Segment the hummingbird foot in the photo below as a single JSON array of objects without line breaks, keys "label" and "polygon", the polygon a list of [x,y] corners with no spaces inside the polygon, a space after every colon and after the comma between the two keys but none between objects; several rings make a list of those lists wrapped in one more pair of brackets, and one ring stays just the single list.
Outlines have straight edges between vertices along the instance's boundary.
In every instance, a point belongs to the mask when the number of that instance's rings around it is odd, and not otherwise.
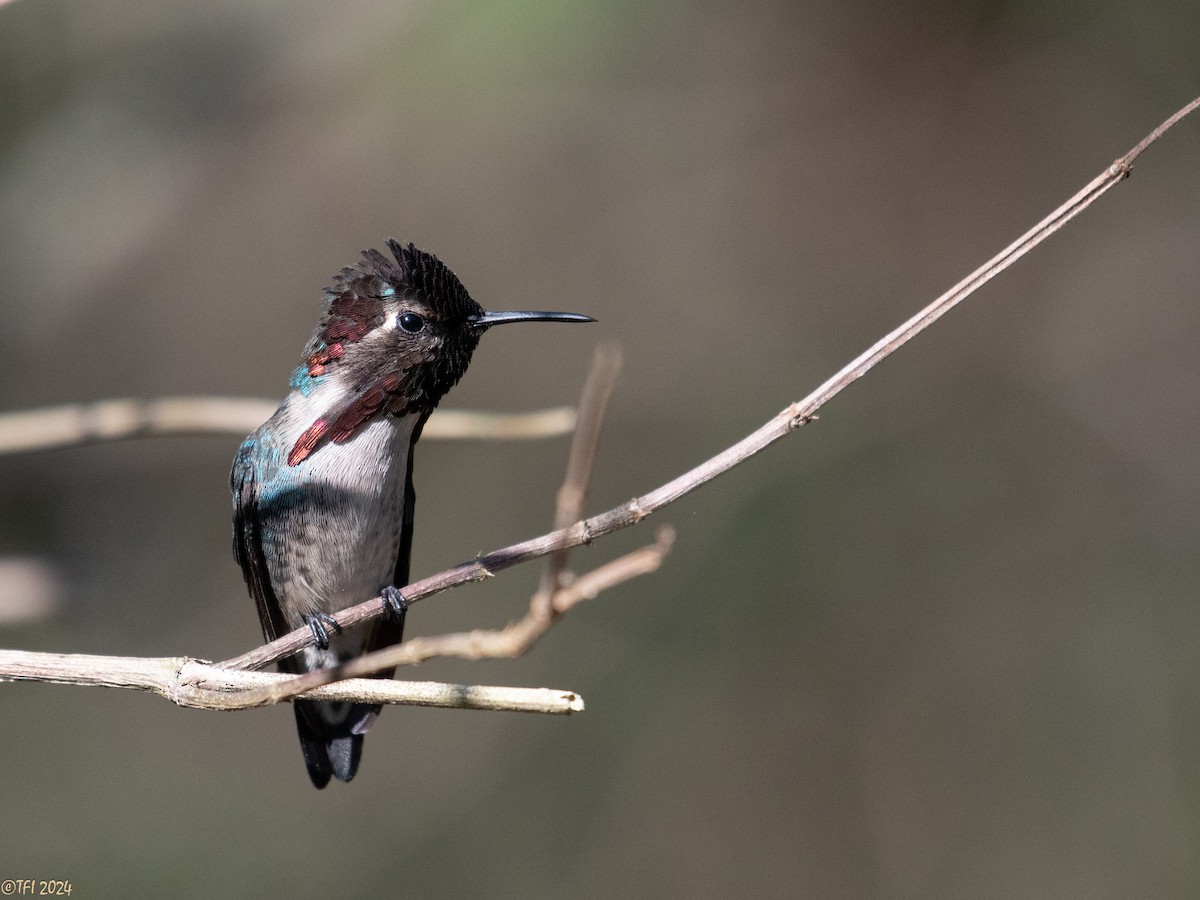
[{"label": "hummingbird foot", "polygon": [[399,589],[394,586],[387,586],[381,590],[382,603],[385,615],[395,624],[403,625],[409,602],[404,596]]},{"label": "hummingbird foot", "polygon": [[330,630],[340,635],[343,629],[332,616],[326,613],[316,613],[304,616],[304,621],[310,629],[318,648],[325,651],[330,647],[329,636]]}]

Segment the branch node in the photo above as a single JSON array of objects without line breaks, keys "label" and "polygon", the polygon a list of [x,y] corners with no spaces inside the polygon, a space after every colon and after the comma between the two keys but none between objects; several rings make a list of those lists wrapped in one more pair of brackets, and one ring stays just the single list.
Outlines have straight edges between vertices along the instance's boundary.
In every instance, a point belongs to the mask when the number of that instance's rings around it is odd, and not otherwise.
[{"label": "branch node", "polygon": [[189,693],[188,687],[194,686],[194,679],[189,685],[183,674],[190,664],[197,661],[189,657],[183,657],[178,660],[178,665],[175,669],[172,677],[166,686],[164,693],[168,700],[178,706],[185,707],[191,705],[186,698]]},{"label": "branch node", "polygon": [[633,525],[639,523],[650,514],[645,512],[640,505],[639,498],[635,497],[629,501],[628,506]]},{"label": "branch node", "polygon": [[798,404],[792,404],[786,427],[789,432],[804,426],[819,418],[815,413],[802,413]]}]

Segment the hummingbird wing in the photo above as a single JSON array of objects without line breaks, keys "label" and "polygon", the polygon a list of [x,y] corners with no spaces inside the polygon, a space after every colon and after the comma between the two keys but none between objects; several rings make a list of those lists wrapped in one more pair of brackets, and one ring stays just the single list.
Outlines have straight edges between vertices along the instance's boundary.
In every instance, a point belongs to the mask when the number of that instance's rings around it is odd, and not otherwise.
[{"label": "hummingbird wing", "polygon": [[234,506],[233,527],[233,554],[242,571],[250,592],[256,603],[265,638],[269,642],[290,631],[274,592],[262,547],[261,524],[258,514],[258,483],[251,457],[252,449],[249,442],[243,444],[235,459],[231,474],[231,485]]},{"label": "hummingbird wing", "polygon": [[[253,446],[249,441],[239,450],[230,475],[234,506],[233,551],[257,607],[265,638],[269,642],[292,630],[286,622],[273,588],[263,549],[259,500],[259,486],[252,460]],[[353,776],[361,751],[362,735],[328,736],[315,703],[296,700],[294,706],[302,753],[312,782],[318,788],[324,788],[335,773],[344,781]],[[279,660],[278,666],[283,671],[297,673],[303,670],[298,656]]]}]

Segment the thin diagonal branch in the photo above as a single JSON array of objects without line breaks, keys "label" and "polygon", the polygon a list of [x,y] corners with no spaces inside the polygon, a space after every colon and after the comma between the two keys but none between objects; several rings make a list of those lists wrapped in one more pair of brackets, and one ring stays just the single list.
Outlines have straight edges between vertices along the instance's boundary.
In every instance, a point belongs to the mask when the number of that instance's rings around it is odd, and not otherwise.
[{"label": "thin diagonal branch", "polygon": [[[599,537],[636,524],[653,513],[745,461],[779,439],[815,419],[822,406],[1013,263],[1036,247],[1131,173],[1134,160],[1173,125],[1200,106],[1200,97],[1181,109],[1020,238],[909,319],[858,355],[803,400],[791,404],[755,431],[717,455],[667,483],[616,508],[536,538],[493,551],[407,586],[404,593],[410,604],[465,583],[480,581],[512,566],[595,540]],[[258,668],[314,643],[309,629],[300,629],[225,663],[236,668]],[[383,608],[378,597],[339,612],[335,617],[341,626],[349,627],[377,617]]]}]

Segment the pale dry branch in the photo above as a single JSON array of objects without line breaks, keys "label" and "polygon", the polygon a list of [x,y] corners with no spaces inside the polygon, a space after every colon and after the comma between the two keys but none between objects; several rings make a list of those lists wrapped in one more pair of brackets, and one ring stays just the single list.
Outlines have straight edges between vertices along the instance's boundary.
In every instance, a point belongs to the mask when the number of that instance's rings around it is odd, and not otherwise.
[{"label": "pale dry branch", "polygon": [[[532,539],[497,550],[406,586],[404,592],[410,603],[469,582],[480,581],[506,568],[585,543],[638,522],[749,458],[816,417],[821,406],[1080,213],[1130,173],[1134,160],[1169,128],[1200,105],[1200,98],[1188,104],[1022,237],[904,323],[860,354],[803,400],[792,403],[750,435],[673,480],[618,507]],[[522,621],[514,631],[480,632],[414,639],[355,660],[337,669],[310,673],[287,682],[281,694],[260,702],[294,696],[296,691],[316,689],[316,684],[440,656],[478,657],[511,655],[523,645]],[[659,543],[601,567],[554,594],[561,609],[599,589],[657,568],[670,542],[670,533],[660,533]],[[303,628],[220,665],[232,669],[256,669],[313,644],[311,630]],[[383,609],[378,597],[339,612],[334,618],[345,629],[377,617]],[[0,658],[0,677],[5,677],[4,660]]]},{"label": "pale dry branch", "polygon": [[[24,452],[154,436],[220,434],[244,436],[269,418],[278,402],[244,398],[195,396],[191,397],[167,397],[148,400],[117,399],[0,414],[0,454]],[[505,440],[545,438],[570,433],[575,426],[575,412],[570,407],[511,414],[450,410],[435,411],[423,431],[424,438]]]},{"label": "pale dry branch", "polygon": [[473,440],[521,440],[561,436],[572,432],[576,424],[576,411],[570,407],[558,407],[522,413],[493,413],[480,411],[438,410],[433,413],[422,433],[422,438]]},{"label": "pale dry branch", "polygon": [[[188,657],[147,658],[0,650],[0,681],[17,680],[136,689],[154,693],[184,707],[229,711],[265,705],[256,689],[289,681],[291,676],[272,673],[233,670]],[[436,707],[566,714],[584,710],[583,699],[573,692],[542,688],[516,688],[355,678],[320,687],[304,694],[304,698]]]}]

